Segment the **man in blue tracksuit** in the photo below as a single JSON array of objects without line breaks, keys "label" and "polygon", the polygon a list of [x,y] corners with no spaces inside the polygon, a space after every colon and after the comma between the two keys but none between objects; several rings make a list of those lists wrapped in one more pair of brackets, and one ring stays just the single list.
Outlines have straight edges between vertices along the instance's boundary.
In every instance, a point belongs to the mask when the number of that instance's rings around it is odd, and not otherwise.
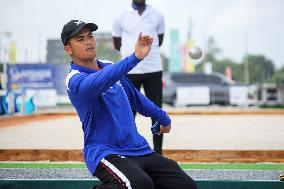
[{"label": "man in blue tracksuit", "polygon": [[140,32],[135,47],[135,52],[131,55],[120,61],[114,64],[108,61],[104,61],[96,60],[96,41],[92,33],[98,29],[97,25],[92,23],[88,23],[78,20],[72,20],[64,25],[61,35],[61,38],[64,45],[64,50],[72,57],[71,69],[66,79],[66,86],[69,97],[79,116],[84,134],[84,148],[83,153],[86,164],[91,174],[100,179],[104,184],[95,187],[101,189],[108,189],[129,188],[138,189],[142,188],[146,189],[159,188],[196,188],[195,182],[181,169],[175,161],[163,157],[153,151],[146,140],[138,133],[132,112],[131,106],[142,115],[154,118],[159,124],[154,131],[161,133],[166,133],[170,132],[171,126],[171,121],[169,117],[163,110],[159,108],[138,91],[125,76],[131,70],[143,59],[147,56],[151,48],[153,38],[149,36],[143,36]]}]

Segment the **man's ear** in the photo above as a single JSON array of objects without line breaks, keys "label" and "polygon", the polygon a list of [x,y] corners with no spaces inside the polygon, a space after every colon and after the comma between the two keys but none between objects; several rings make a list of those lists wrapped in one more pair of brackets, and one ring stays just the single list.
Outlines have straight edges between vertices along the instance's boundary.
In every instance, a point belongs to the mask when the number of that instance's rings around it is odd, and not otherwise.
[{"label": "man's ear", "polygon": [[72,49],[70,45],[69,44],[68,42],[64,47],[65,52],[71,56],[72,54]]}]

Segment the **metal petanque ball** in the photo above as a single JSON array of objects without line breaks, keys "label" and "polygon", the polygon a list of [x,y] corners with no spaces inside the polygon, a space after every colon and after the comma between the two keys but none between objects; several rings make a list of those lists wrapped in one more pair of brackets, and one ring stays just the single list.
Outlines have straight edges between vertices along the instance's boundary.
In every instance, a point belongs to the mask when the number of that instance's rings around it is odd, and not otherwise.
[{"label": "metal petanque ball", "polygon": [[202,55],[202,50],[198,47],[194,47],[190,49],[188,53],[191,58],[194,59],[199,59]]}]

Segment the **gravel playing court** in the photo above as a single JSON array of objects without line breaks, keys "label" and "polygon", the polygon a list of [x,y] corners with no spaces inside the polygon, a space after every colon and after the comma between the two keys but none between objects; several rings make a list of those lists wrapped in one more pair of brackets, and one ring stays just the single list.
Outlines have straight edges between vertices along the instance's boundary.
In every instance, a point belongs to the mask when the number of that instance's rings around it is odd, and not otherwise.
[{"label": "gravel playing court", "polygon": [[[212,150],[216,149],[241,150],[284,150],[284,139],[283,135],[284,131],[284,115],[175,115],[170,117],[172,118],[172,129],[171,133],[165,135],[164,144],[164,149],[208,149]],[[81,128],[81,124],[76,115],[72,116],[65,116],[54,119],[45,119],[41,121],[37,120],[18,124],[11,126],[0,128],[0,149],[81,149],[83,145],[83,133]],[[141,116],[137,116],[137,127],[140,132],[149,142],[152,146],[152,138],[150,130],[150,119]]]}]

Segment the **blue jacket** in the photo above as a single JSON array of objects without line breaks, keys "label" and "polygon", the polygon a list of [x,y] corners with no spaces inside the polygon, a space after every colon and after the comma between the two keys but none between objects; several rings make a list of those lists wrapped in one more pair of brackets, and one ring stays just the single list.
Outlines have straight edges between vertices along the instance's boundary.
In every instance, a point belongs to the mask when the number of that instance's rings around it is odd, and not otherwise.
[{"label": "blue jacket", "polygon": [[129,156],[137,156],[147,154],[153,152],[145,138],[138,133],[131,107],[135,108],[137,112],[147,117],[152,117],[161,124],[165,126],[170,124],[171,120],[166,113],[155,105],[146,97],[137,90],[124,75],[137,65],[141,61],[134,54],[114,64],[108,63],[101,61],[97,61],[100,70],[95,70],[80,66],[71,61],[71,70],[66,79],[66,83],[68,95],[79,116],[84,134],[84,147],[83,152],[85,161],[88,168],[92,175],[95,171],[98,164],[103,158],[110,154],[117,154]]}]

